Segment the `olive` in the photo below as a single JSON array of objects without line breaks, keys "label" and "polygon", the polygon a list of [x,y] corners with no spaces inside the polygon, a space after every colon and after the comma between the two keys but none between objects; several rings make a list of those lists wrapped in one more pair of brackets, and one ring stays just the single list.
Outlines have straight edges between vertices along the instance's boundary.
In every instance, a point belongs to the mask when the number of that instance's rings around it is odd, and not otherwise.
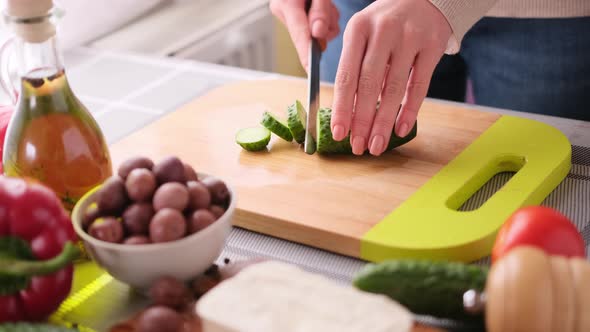
[{"label": "olive", "polygon": [[165,208],[170,208],[175,209],[179,211],[183,211],[187,207],[189,200],[189,193],[186,186],[179,183],[172,182],[170,183],[166,183],[160,186],[156,191],[153,198],[153,205],[155,210],[158,211]]},{"label": "olive", "polygon": [[184,163],[185,173],[185,180],[188,181],[198,181],[198,175],[192,166],[186,163]]},{"label": "olive", "polygon": [[220,280],[211,276],[205,275],[204,274],[196,277],[191,283],[191,288],[193,293],[195,297],[199,298],[207,292],[212,289],[218,284],[219,284]]},{"label": "olive", "polygon": [[163,159],[158,163],[154,166],[153,171],[159,184],[170,182],[186,183],[185,172],[185,168],[183,162],[179,158],[171,156]]},{"label": "olive", "polygon": [[97,196],[97,203],[99,211],[103,215],[116,215],[124,209],[128,201],[125,185],[122,179],[116,175],[106,180],[99,190]]},{"label": "olive", "polygon": [[150,170],[155,166],[152,160],[146,157],[139,156],[128,159],[121,164],[118,170],[118,174],[122,179],[126,179],[130,172],[135,169],[141,168]]},{"label": "olive", "polygon": [[211,205],[209,209],[214,216],[218,219],[225,213],[225,209],[221,206],[217,205]]},{"label": "olive", "polygon": [[164,276],[157,279],[151,286],[149,290],[149,295],[153,303],[157,305],[161,305],[176,309],[179,309],[189,302],[191,298],[190,292],[187,286],[181,281],[170,276]]},{"label": "olive", "polygon": [[155,213],[153,208],[150,203],[136,203],[129,206],[124,212],[122,217],[125,228],[129,234],[139,235],[143,235],[148,234],[149,230],[149,224]]},{"label": "olive", "polygon": [[166,242],[173,241],[182,238],[186,233],[186,222],[182,214],[177,210],[169,208],[164,208],[156,213],[152,219],[149,228],[150,238],[153,243]]},{"label": "olive", "polygon": [[133,235],[133,236],[126,238],[123,243],[125,244],[132,245],[138,245],[147,244],[151,243],[150,239],[147,236],[143,235]]},{"label": "olive", "polygon": [[201,209],[193,212],[191,216],[188,225],[190,235],[191,234],[200,231],[215,222],[216,218],[209,210],[205,209]]},{"label": "olive", "polygon": [[[203,273],[204,275],[209,276],[215,279],[216,280],[221,280],[220,270],[219,265],[218,265],[214,263]],[[229,259],[225,257],[224,261]]]},{"label": "olive", "polygon": [[137,332],[180,332],[184,321],[181,314],[170,308],[163,306],[154,306],[143,312],[140,317],[137,324]]},{"label": "olive", "polygon": [[122,223],[113,217],[105,217],[96,219],[90,226],[89,229],[89,234],[94,237],[102,241],[116,243],[120,243],[123,239],[123,228]]},{"label": "olive", "polygon": [[151,199],[156,189],[156,179],[154,175],[150,170],[144,169],[135,169],[130,172],[125,182],[128,197],[137,202],[148,201]]},{"label": "olive", "polygon": [[209,191],[202,183],[195,181],[189,181],[187,184],[189,195],[189,207],[191,210],[204,209],[208,208],[211,203],[211,195]]},{"label": "olive", "polygon": [[211,194],[211,199],[214,204],[219,204],[224,205],[227,203],[229,196],[229,191],[225,183],[218,179],[212,177],[208,177],[201,180],[202,183],[207,187]]},{"label": "olive", "polygon": [[82,220],[82,228],[87,231],[89,226],[94,222],[94,220],[100,217],[100,212],[96,203],[93,203],[89,205],[84,213]]}]

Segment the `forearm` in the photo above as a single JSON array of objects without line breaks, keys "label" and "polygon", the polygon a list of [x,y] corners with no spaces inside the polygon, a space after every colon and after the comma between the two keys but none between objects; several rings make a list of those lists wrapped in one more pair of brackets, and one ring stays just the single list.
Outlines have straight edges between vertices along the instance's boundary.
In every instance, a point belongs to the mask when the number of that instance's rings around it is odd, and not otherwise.
[{"label": "forearm", "polygon": [[493,7],[498,0],[429,0],[432,4],[438,8],[446,18],[454,32],[448,43],[445,53],[450,54],[454,54],[458,52],[463,38],[467,31]]}]

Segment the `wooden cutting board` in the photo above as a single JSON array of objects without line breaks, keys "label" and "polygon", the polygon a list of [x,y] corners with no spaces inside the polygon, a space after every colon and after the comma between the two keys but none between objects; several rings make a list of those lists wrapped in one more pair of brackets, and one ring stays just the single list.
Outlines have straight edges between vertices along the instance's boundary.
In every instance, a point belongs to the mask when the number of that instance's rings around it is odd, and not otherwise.
[{"label": "wooden cutting board", "polygon": [[[239,128],[258,125],[264,110],[284,116],[288,105],[296,99],[306,101],[306,82],[302,80],[261,80],[240,82],[220,87],[197,99],[113,145],[111,150],[115,166],[133,155],[145,155],[157,160],[168,155],[176,155],[193,165],[197,170],[222,177],[236,189],[238,201],[234,224],[241,227],[335,252],[374,261],[395,257],[415,257],[469,261],[488,255],[497,231],[508,215],[520,206],[540,203],[566,175],[570,167],[571,147],[566,137],[554,128],[535,121],[468,109],[429,101],[424,102],[418,117],[418,136],[411,142],[379,157],[367,156],[336,156],[308,155],[295,143],[289,143],[273,136],[267,152],[246,152],[235,143],[234,136]],[[490,178],[500,171],[519,171],[501,190],[476,211],[458,212],[458,208]],[[333,93],[331,86],[322,86],[320,101],[322,106],[331,106]]]}]

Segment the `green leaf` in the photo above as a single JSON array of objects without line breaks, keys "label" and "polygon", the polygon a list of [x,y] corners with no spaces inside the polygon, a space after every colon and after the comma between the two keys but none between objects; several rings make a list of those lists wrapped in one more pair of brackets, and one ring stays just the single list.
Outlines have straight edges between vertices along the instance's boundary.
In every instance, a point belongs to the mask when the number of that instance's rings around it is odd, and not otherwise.
[{"label": "green leaf", "polygon": [[[27,288],[29,281],[30,277],[14,276],[4,276],[0,275],[0,296],[9,295],[13,294],[19,291]],[[2,331],[0,328],[0,332]]]},{"label": "green leaf", "polygon": [[28,243],[24,240],[16,237],[9,236],[0,237],[0,259],[12,259],[31,260],[35,259]]},{"label": "green leaf", "polygon": [[[27,242],[17,237],[0,237],[0,260],[13,259],[34,260],[33,254]],[[0,272],[0,296],[13,294],[18,291],[27,288],[30,278],[26,276],[13,276],[3,275],[1,270]],[[0,332],[4,331],[0,327]]]},{"label": "green leaf", "polygon": [[55,325],[46,324],[24,323],[8,323],[6,324],[0,324],[0,332],[73,332],[80,331],[77,329],[72,329],[59,326]]}]

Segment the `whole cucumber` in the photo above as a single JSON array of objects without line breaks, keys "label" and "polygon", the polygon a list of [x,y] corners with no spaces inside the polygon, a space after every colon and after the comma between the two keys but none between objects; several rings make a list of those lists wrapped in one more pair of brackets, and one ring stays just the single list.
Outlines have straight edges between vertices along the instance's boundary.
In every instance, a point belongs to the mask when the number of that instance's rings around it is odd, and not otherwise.
[{"label": "whole cucumber", "polygon": [[477,320],[483,318],[466,312],[463,306],[463,294],[470,289],[480,291],[484,290],[488,272],[488,267],[451,262],[435,262],[423,260],[393,260],[375,264],[368,264],[355,276],[353,283],[357,288],[368,292],[384,294],[406,307],[415,314],[432,316],[442,318],[468,320]]}]

